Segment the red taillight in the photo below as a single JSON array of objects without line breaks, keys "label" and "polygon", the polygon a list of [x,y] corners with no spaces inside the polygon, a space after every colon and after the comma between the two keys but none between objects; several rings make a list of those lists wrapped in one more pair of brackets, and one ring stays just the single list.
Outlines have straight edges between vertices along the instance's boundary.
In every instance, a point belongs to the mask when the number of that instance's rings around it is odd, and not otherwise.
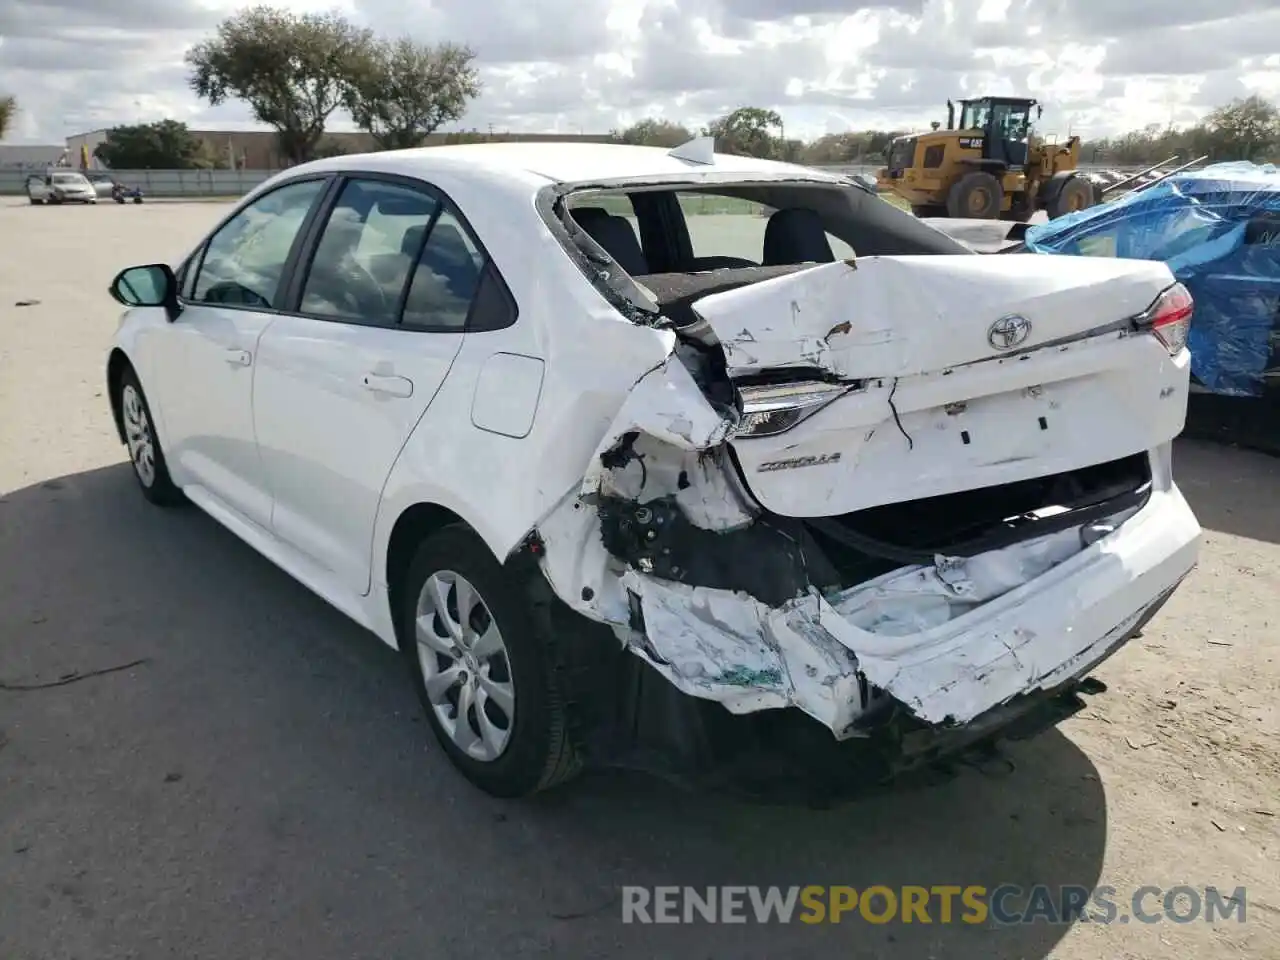
[{"label": "red taillight", "polygon": [[1186,345],[1194,306],[1194,302],[1188,290],[1180,283],[1176,283],[1161,294],[1144,316],[1142,326],[1146,327],[1164,344],[1171,354],[1178,354]]}]

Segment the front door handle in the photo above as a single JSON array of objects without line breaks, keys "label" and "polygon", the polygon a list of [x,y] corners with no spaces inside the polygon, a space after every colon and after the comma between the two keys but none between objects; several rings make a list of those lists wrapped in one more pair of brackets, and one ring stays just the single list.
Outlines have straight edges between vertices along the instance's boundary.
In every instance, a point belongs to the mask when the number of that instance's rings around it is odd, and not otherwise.
[{"label": "front door handle", "polygon": [[251,353],[247,350],[232,348],[228,348],[224,355],[227,363],[236,366],[247,366],[251,365],[252,357]]},{"label": "front door handle", "polygon": [[363,376],[362,382],[365,389],[375,393],[398,398],[410,398],[413,393],[413,382],[407,378],[399,376],[368,373]]}]

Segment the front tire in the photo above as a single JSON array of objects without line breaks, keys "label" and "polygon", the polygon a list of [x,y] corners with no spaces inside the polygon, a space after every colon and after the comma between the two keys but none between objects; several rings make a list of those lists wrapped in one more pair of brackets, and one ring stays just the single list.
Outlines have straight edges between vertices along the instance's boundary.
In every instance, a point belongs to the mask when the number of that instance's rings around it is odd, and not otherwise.
[{"label": "front tire", "polygon": [[435,736],[452,763],[473,784],[493,796],[507,798],[527,796],[573,778],[581,769],[580,753],[571,734],[566,705],[559,689],[553,655],[535,629],[526,599],[482,541],[462,525],[440,529],[421,544],[403,580],[398,618],[402,648],[417,692]]},{"label": "front tire", "polygon": [[164,455],[154,428],[154,419],[135,372],[131,368],[124,371],[119,388],[118,406],[134,473],[144,497],[152,503],[161,506],[179,505],[186,498],[172,482]]}]

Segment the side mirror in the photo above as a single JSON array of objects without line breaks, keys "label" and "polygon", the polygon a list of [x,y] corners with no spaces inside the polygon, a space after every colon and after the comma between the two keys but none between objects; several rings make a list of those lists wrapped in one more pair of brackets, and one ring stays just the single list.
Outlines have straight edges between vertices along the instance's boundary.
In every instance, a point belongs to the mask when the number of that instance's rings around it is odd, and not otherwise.
[{"label": "side mirror", "polygon": [[165,307],[172,321],[179,311],[177,297],[177,282],[173,270],[166,264],[152,264],[128,268],[118,273],[109,288],[110,295],[122,305],[130,307],[148,306],[153,307]]}]

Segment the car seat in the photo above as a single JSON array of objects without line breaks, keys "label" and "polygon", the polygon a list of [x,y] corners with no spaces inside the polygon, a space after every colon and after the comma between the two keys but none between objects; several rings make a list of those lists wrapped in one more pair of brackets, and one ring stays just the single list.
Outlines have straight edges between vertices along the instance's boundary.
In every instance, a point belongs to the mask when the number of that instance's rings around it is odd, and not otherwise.
[{"label": "car seat", "polygon": [[763,243],[763,265],[768,266],[799,264],[808,262],[829,263],[835,260],[827,235],[819,215],[813,209],[798,207],[780,209],[771,215],[766,226]]},{"label": "car seat", "polygon": [[631,224],[627,219],[610,214],[602,208],[585,207],[571,210],[570,215],[587,234],[598,244],[632,277],[650,273],[647,259]]}]

